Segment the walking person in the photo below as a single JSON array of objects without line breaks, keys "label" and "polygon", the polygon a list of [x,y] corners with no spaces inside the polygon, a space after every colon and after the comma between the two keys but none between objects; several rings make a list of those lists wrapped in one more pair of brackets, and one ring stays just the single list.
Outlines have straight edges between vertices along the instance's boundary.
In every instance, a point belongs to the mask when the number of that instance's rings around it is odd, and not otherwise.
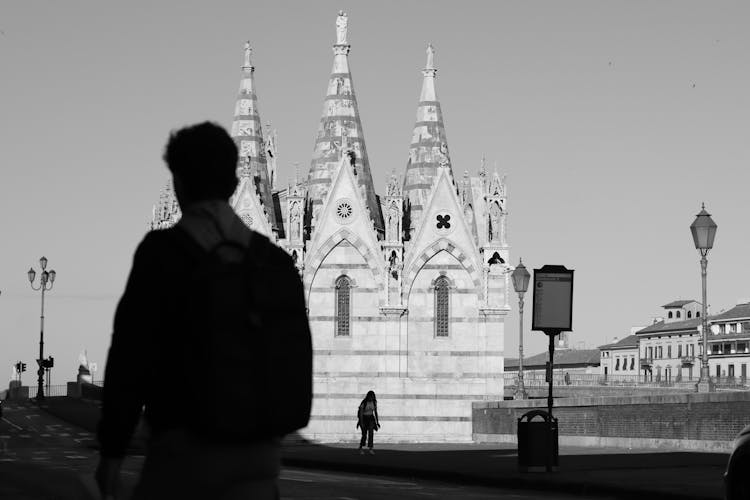
[{"label": "walking person", "polygon": [[149,232],[137,248],[127,285],[116,311],[104,382],[102,415],[98,430],[101,457],[95,476],[103,499],[116,495],[120,467],[143,408],[150,434],[145,461],[133,499],[279,499],[277,481],[280,469],[280,440],[285,434],[308,425],[312,398],[312,345],[301,280],[289,254],[243,224],[228,202],[237,185],[238,148],[222,127],[206,122],[179,130],[170,136],[164,155],[183,217],[171,228]]},{"label": "walking person", "polygon": [[371,390],[366,395],[358,407],[358,419],[357,428],[361,428],[361,438],[359,448],[360,454],[364,454],[363,448],[367,442],[370,454],[374,456],[373,445],[374,431],[378,431],[380,427],[377,409],[377,401],[375,393]]}]

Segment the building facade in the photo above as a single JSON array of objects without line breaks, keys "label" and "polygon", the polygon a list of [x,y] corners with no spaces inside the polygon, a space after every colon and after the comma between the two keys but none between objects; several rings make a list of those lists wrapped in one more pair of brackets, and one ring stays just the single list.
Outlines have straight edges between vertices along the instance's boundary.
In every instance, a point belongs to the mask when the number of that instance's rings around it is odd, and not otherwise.
[{"label": "building facade", "polygon": [[[471,439],[471,401],[503,398],[504,321],[508,312],[509,252],[506,229],[507,211],[506,184],[496,172],[490,175],[482,164],[478,177],[454,176],[436,84],[435,50],[429,45],[413,131],[402,182],[394,172],[381,196],[375,190],[349,64],[348,18],[343,12],[337,15],[333,62],[307,180],[296,179],[284,189],[277,189],[276,164],[278,155],[275,133],[261,125],[249,42],[246,47],[231,133],[240,150],[239,185],[230,202],[247,226],[271,239],[291,255],[302,275],[313,337],[314,359],[314,400],[311,420],[303,435],[320,441],[352,440],[358,403],[368,390],[376,391],[382,428],[379,440],[412,441],[454,441]],[[179,208],[168,185],[154,211],[151,229],[167,228],[179,218]]]},{"label": "building facade", "polygon": [[702,347],[700,343],[701,304],[693,300],[678,300],[662,306],[665,311],[665,317],[636,332],[640,353],[640,369],[645,381],[668,382],[697,381],[700,375],[700,355]]},{"label": "building facade", "polygon": [[[640,371],[638,335],[632,334],[622,339],[599,347],[600,355],[600,373],[606,377],[623,375],[638,376]],[[636,331],[642,329],[637,327]]]},{"label": "building facade", "polygon": [[709,371],[712,377],[717,378],[719,382],[738,383],[743,385],[747,382],[748,370],[750,363],[750,301],[742,301],[730,309],[715,315],[709,318],[710,332],[707,339],[709,358]]}]

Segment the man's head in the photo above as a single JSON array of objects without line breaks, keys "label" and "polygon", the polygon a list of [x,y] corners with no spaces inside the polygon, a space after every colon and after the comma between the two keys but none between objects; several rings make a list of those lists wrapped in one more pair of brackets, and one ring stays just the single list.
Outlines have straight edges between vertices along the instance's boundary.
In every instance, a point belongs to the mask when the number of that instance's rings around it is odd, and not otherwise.
[{"label": "man's head", "polygon": [[198,201],[215,199],[228,200],[236,188],[237,182],[236,172],[238,157],[237,147],[227,132],[220,126],[209,122],[205,122],[183,128],[171,134],[163,157],[174,178],[175,193],[182,207]]}]

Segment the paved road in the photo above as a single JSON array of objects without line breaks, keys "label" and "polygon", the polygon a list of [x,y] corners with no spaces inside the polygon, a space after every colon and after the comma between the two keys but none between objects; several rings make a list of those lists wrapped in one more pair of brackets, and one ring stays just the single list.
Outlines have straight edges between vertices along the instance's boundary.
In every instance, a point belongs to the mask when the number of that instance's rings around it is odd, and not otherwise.
[{"label": "paved road", "polygon": [[[52,498],[84,500],[87,496],[87,484],[92,487],[92,473],[99,456],[94,447],[95,439],[92,434],[39,410],[32,405],[16,405],[6,402],[4,415],[0,423],[0,498],[10,500],[39,500]],[[472,500],[496,498],[500,496],[511,499],[572,499],[576,497],[531,491],[516,491],[464,486],[431,481],[287,468],[282,471],[280,485],[282,499],[321,499],[362,500],[387,498],[391,500],[430,498],[452,500],[465,499]],[[122,473],[125,497],[131,491],[143,462],[143,456],[131,456],[124,463]]]},{"label": "paved road", "polygon": [[459,500],[509,499],[530,500],[534,499],[551,500],[573,500],[581,497],[534,491],[524,491],[475,487],[421,480],[382,477],[287,468],[281,472],[281,499],[302,499],[315,500],[319,499],[344,500],[381,500],[385,498],[392,500],[420,499]]}]

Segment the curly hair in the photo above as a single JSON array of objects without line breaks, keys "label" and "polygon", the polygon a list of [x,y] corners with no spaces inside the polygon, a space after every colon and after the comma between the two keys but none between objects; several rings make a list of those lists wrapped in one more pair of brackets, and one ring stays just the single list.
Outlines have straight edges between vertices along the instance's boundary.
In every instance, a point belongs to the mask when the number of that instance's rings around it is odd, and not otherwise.
[{"label": "curly hair", "polygon": [[172,132],[166,145],[163,158],[172,174],[180,178],[188,195],[194,200],[213,199],[229,199],[237,185],[236,171],[238,159],[237,146],[225,129],[215,123],[204,122],[177,130]]}]

